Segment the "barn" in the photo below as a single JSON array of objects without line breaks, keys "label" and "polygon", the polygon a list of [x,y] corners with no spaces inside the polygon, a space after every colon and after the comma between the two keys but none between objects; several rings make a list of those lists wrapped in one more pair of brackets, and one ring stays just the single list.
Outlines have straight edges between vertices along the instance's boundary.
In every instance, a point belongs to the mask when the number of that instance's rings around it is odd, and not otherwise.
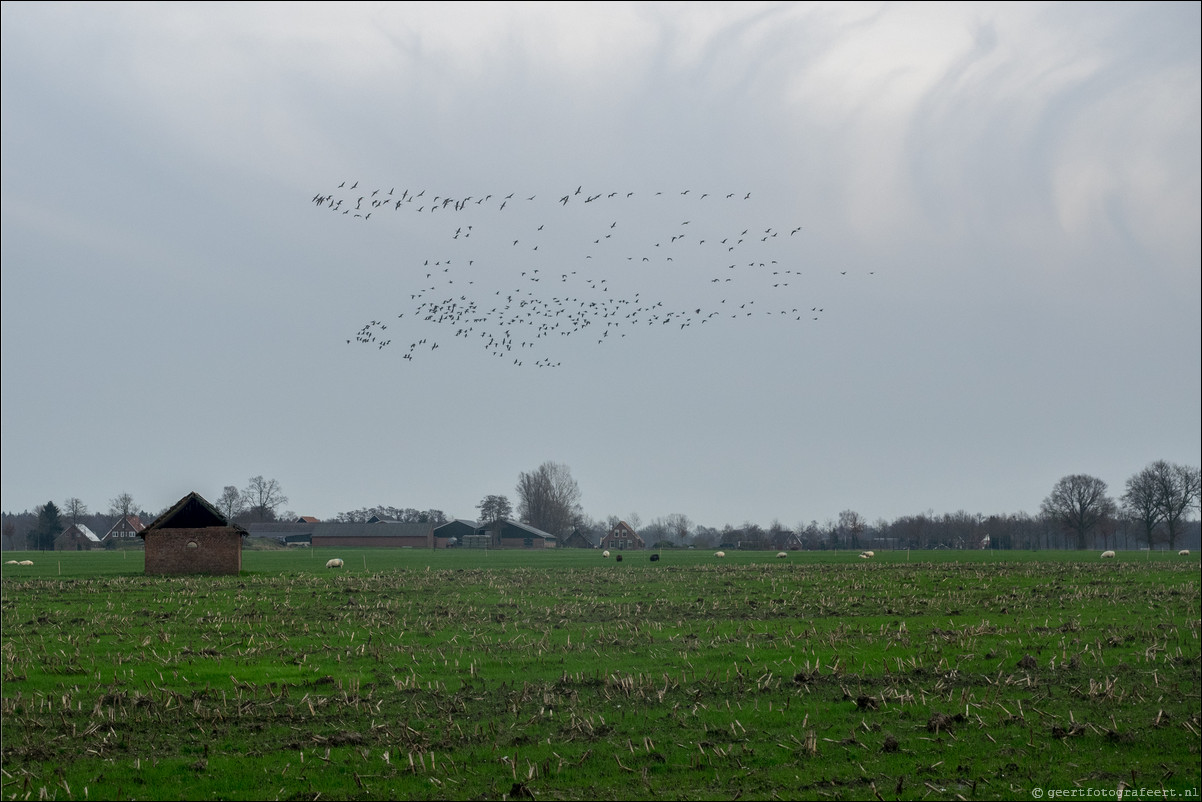
[{"label": "barn", "polygon": [[219,511],[197,493],[193,492],[185,496],[139,533],[145,544],[145,573],[149,575],[164,575],[185,574],[238,575],[241,568],[242,538],[248,533],[242,527],[229,523]]},{"label": "barn", "polygon": [[384,548],[434,548],[434,523],[408,523],[381,521],[376,523],[320,523],[312,525],[311,546],[316,547],[334,547],[338,548],[355,547]]},{"label": "barn", "polygon": [[502,518],[483,525],[477,529],[476,534],[464,545],[486,548],[510,548],[541,549],[558,547],[558,537],[529,525],[509,519]]},{"label": "barn", "polygon": [[465,519],[455,519],[436,527],[433,531],[434,540],[436,548],[445,548],[452,545],[460,545],[464,543],[465,538],[475,534],[479,526],[478,522]]}]

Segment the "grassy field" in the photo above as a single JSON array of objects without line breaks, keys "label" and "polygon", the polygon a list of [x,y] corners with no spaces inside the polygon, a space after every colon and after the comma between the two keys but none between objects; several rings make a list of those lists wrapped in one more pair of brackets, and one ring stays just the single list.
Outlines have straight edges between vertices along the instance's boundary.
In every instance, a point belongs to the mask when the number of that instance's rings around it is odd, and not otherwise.
[{"label": "grassy field", "polygon": [[[867,561],[852,553],[771,553],[665,550],[659,563],[632,552],[620,563],[591,551],[246,550],[241,577],[146,578],[140,552],[4,554],[34,566],[2,566],[2,792],[3,799],[1032,799],[1068,795],[1137,799],[1198,798],[1201,730],[1199,558],[1129,552],[1102,563],[1096,553],[884,552]],[[332,555],[347,561],[341,572],[323,568]]]}]

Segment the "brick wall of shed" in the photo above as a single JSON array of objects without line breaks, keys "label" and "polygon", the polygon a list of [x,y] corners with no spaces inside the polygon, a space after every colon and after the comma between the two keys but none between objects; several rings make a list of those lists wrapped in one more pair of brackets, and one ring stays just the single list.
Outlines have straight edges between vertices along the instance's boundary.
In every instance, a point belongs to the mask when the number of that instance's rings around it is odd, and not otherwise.
[{"label": "brick wall of shed", "polygon": [[[146,533],[145,573],[158,575],[175,574],[239,574],[241,567],[241,534],[235,529],[227,527],[208,527],[193,529],[158,529]],[[189,542],[196,542],[196,548],[189,548]]]}]

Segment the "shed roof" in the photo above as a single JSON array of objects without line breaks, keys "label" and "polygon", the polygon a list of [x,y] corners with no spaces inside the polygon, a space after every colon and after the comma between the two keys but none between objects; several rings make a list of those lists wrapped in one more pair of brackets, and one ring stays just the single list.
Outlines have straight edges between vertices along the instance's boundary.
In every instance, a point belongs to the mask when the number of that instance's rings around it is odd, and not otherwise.
[{"label": "shed roof", "polygon": [[185,529],[219,527],[230,527],[246,535],[246,531],[243,527],[231,523],[211,504],[196,492],[191,492],[182,498],[174,505],[138,534],[144,537],[147,532],[162,529]]}]

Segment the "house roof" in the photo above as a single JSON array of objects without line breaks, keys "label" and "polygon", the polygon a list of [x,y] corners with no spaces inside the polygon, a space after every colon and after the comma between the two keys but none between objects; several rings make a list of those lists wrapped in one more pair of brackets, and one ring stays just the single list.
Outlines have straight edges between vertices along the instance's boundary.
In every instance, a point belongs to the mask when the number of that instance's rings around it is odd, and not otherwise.
[{"label": "house roof", "polygon": [[638,534],[631,526],[624,521],[620,521],[607,533],[606,537],[619,536],[625,536],[635,538],[642,543],[642,538]]},{"label": "house roof", "polygon": [[138,534],[143,537],[148,532],[161,529],[185,529],[219,527],[230,527],[246,535],[246,530],[242,527],[227,521],[220,511],[197,493],[190,492]]},{"label": "house roof", "polygon": [[299,523],[315,523],[321,520],[313,516],[299,516],[296,522]]},{"label": "house roof", "polygon": [[591,547],[596,547],[596,545],[591,537],[583,532],[578,528],[574,528],[572,532],[564,539],[565,544],[577,541],[583,542],[587,544]]},{"label": "house roof", "polygon": [[66,528],[60,536],[69,534],[72,530],[76,531],[87,540],[98,543],[102,540],[84,524],[76,523]]},{"label": "house roof", "polygon": [[438,525],[433,531],[437,532],[441,529],[452,526],[467,527],[475,530],[480,528],[479,522],[466,519],[459,519],[457,518]]},{"label": "house roof", "polygon": [[[519,522],[511,519],[504,518],[497,521],[509,527],[518,529],[527,533],[531,536],[554,540],[560,539],[554,535],[524,523]],[[489,528],[486,524],[483,529]]]},{"label": "house roof", "polygon": [[115,531],[124,523],[128,523],[128,531],[139,532],[147,528],[138,515],[128,514],[117,520],[104,536],[104,538],[108,538]]}]

